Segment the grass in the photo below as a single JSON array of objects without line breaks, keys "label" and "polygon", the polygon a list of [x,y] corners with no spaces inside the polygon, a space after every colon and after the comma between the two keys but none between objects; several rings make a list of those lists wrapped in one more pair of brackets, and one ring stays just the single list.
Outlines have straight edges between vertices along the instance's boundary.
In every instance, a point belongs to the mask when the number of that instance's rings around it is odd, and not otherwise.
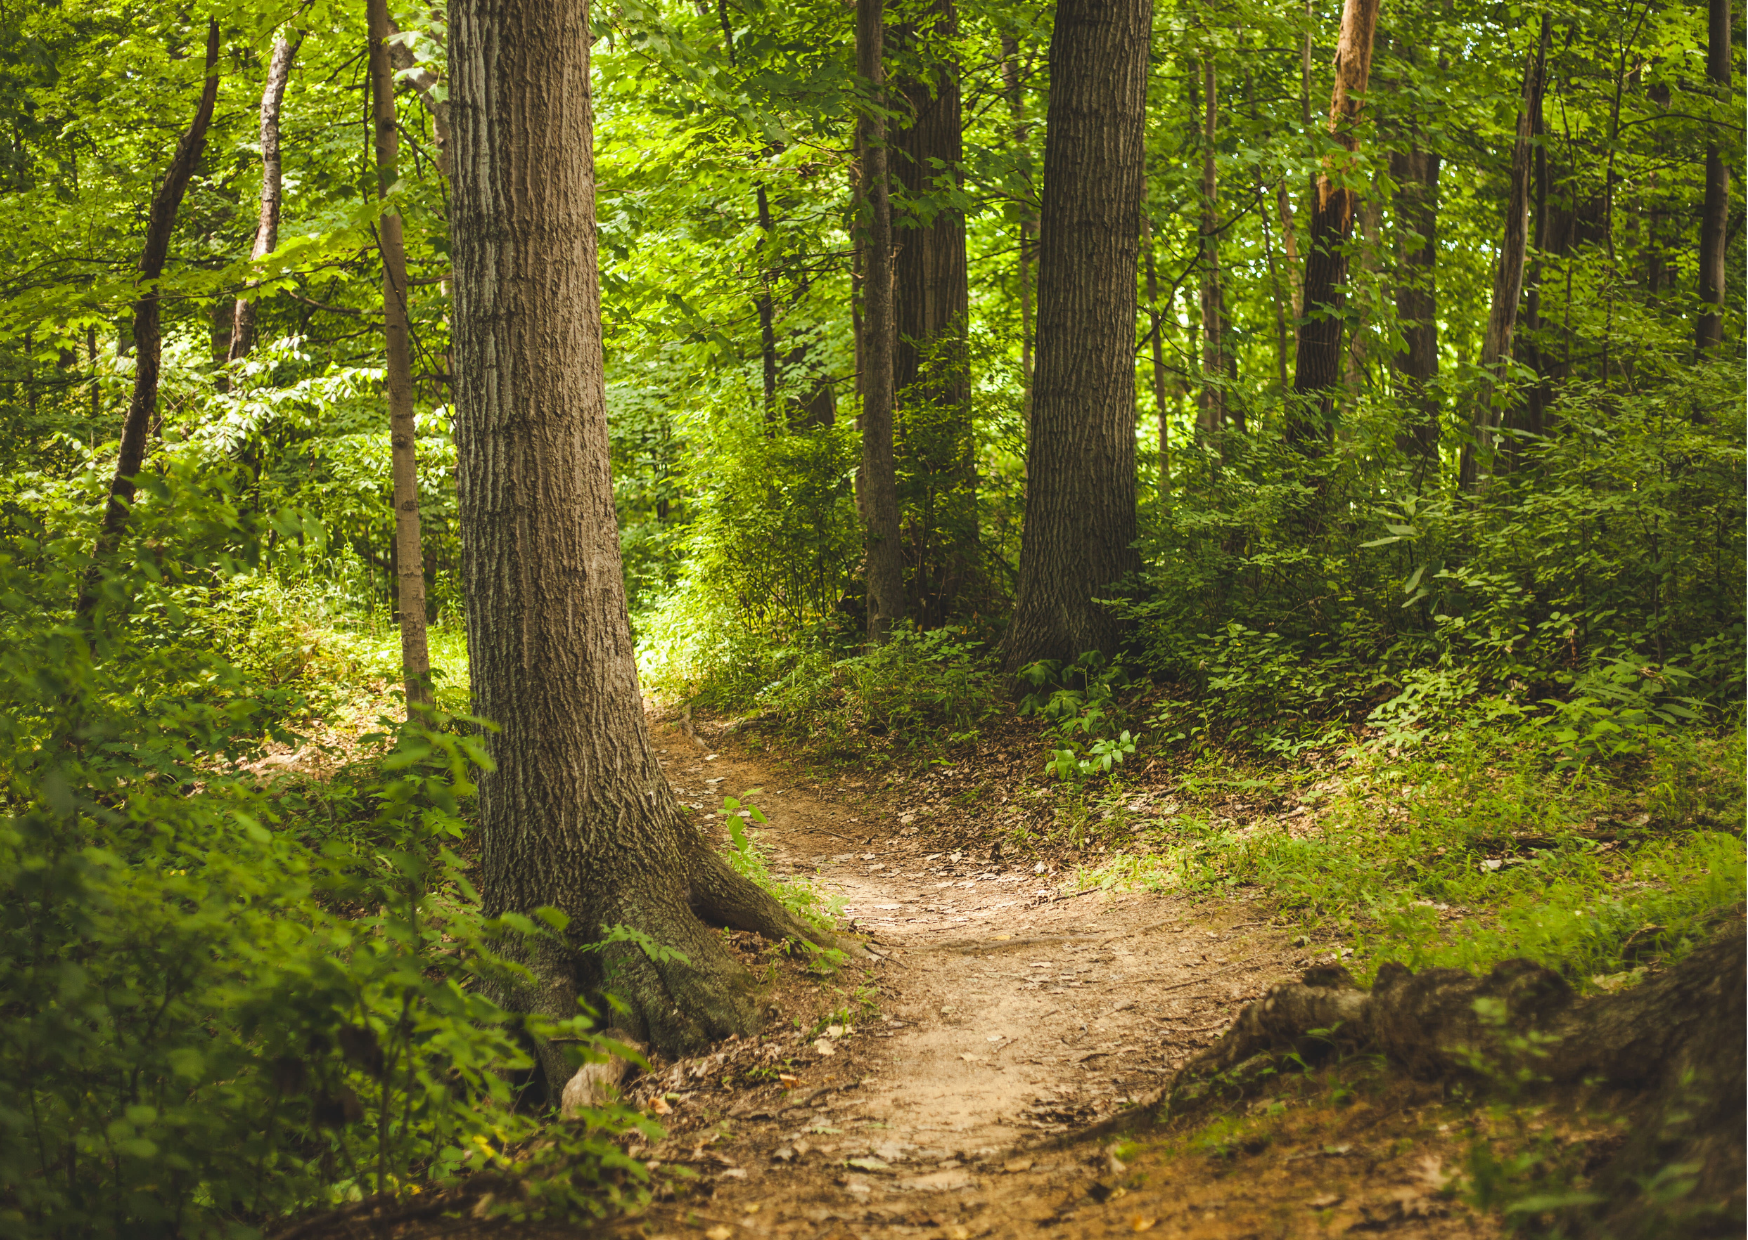
[{"label": "grass", "polygon": [[[1369,977],[1383,961],[1480,969],[1511,956],[1529,956],[1582,982],[1630,970],[1646,956],[1676,957],[1704,935],[1712,916],[1741,902],[1747,877],[1742,844],[1743,734],[1676,737],[1630,769],[1561,771],[1524,735],[1472,732],[1431,753],[1406,759],[1354,751],[1348,767],[1311,785],[1305,772],[1190,772],[1174,790],[1186,807],[1174,816],[1138,824],[1123,807],[1135,789],[1113,786],[1091,803],[1071,798],[1057,832],[1073,846],[1101,838],[1113,852],[1075,875],[1077,886],[1143,887],[1212,894],[1257,888],[1305,930],[1351,940],[1355,970]],[[1300,793],[1316,817],[1253,817],[1248,826],[1217,814],[1209,798],[1215,793]]]}]

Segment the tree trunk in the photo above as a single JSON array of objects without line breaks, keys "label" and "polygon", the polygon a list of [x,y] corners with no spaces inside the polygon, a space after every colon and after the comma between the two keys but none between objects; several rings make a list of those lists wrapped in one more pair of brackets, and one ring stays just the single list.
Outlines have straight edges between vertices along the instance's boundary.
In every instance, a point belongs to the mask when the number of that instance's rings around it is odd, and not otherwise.
[{"label": "tree trunk", "polygon": [[1499,260],[1495,269],[1491,308],[1480,359],[1482,378],[1472,420],[1470,441],[1463,446],[1460,463],[1459,487],[1472,492],[1479,484],[1483,466],[1492,469],[1500,410],[1495,406],[1505,398],[1498,390],[1510,360],[1526,263],[1533,143],[1542,93],[1541,84],[1551,29],[1550,18],[1543,16],[1537,47],[1527,58],[1516,126],[1505,225]]},{"label": "tree trunk", "polygon": [[1211,437],[1223,428],[1225,417],[1226,368],[1224,354],[1224,304],[1220,265],[1217,168],[1215,160],[1218,102],[1215,66],[1211,56],[1204,56],[1200,63],[1202,79],[1202,114],[1199,138],[1202,151],[1200,228],[1199,233],[1200,299],[1203,345],[1203,380],[1200,396],[1200,430]]},{"label": "tree trunk", "polygon": [[1016,604],[1004,651],[1009,670],[1039,659],[1071,660],[1089,650],[1113,651],[1120,627],[1092,598],[1137,566],[1134,457],[1136,266],[1145,155],[1144,126],[1152,0],[1060,0],[1050,48],[1051,88],[1047,123],[1038,279],[1039,334],[1024,525]]},{"label": "tree trunk", "polygon": [[862,162],[861,214],[865,230],[862,321],[861,497],[864,517],[865,555],[864,569],[870,643],[882,643],[904,614],[903,551],[897,499],[894,453],[894,370],[893,261],[889,194],[885,80],[883,62],[884,27],[883,0],[858,0],[856,35],[858,73],[870,94],[859,121]]},{"label": "tree trunk", "polygon": [[1358,139],[1354,132],[1368,84],[1373,40],[1379,8],[1378,0],[1345,0],[1335,63],[1335,78],[1328,124],[1329,133],[1350,156],[1329,156],[1316,180],[1304,281],[1302,319],[1297,348],[1293,398],[1288,403],[1287,436],[1306,455],[1318,455],[1332,436],[1335,420],[1335,393],[1341,377],[1346,252],[1359,195],[1345,183],[1356,175]]},{"label": "tree trunk", "polygon": [[[1722,341],[1722,308],[1724,303],[1730,170],[1724,158],[1724,148],[1715,140],[1707,144],[1705,190],[1701,227],[1698,290],[1701,309],[1695,328],[1696,352],[1702,356]],[[1709,0],[1707,73],[1721,107],[1728,104],[1731,73],[1731,43],[1732,27],[1729,0]]]},{"label": "tree trunk", "polygon": [[[957,206],[929,204],[924,215],[905,221],[896,245],[894,379],[902,447],[917,494],[909,548],[917,623],[926,628],[941,624],[968,583],[977,563],[976,479],[968,349],[969,296],[965,220]],[[960,189],[963,153],[960,91],[956,66],[939,62],[928,77],[910,77],[898,85],[909,120],[894,137],[892,172],[912,202]],[[904,48],[926,64],[938,58],[930,49],[949,45],[958,32],[952,0],[932,0],[919,25],[906,24],[899,35]]]},{"label": "tree trunk", "polygon": [[[443,177],[449,177],[449,137],[450,133],[449,106],[446,93],[438,89],[442,82],[437,72],[418,63],[412,49],[400,40],[389,45],[391,62],[397,76],[415,88],[433,120],[438,170]],[[399,35],[401,31],[391,15],[387,21],[390,35]]]},{"label": "tree trunk", "polygon": [[218,89],[219,28],[216,20],[208,20],[204,84],[190,128],[183,135],[151,203],[139,267],[141,294],[133,306],[132,336],[136,354],[135,380],[120,440],[116,468],[94,548],[92,564],[82,580],[76,613],[86,618],[96,606],[103,564],[119,547],[125,533],[157,401],[161,359],[161,305],[156,283],[163,272],[180,205],[191,177],[201,159]]},{"label": "tree trunk", "polygon": [[[1022,210],[1019,225],[1018,262],[1021,327],[1021,372],[1023,401],[1029,412],[1033,373],[1033,332],[1031,262],[1035,222],[1029,212]],[[1027,174],[1027,191],[1033,191],[1029,160],[1024,160],[1029,130],[1024,121],[1024,102],[1019,78],[1018,43],[1012,35],[1004,33],[1002,37],[1004,90],[1007,95],[1015,147],[1021,154]]]},{"label": "tree trunk", "polygon": [[[391,475],[395,516],[396,598],[403,657],[403,675],[408,708],[431,701],[424,572],[420,528],[408,297],[401,216],[392,202],[379,219],[378,236],[383,268],[382,287],[384,311],[385,373],[391,424]],[[379,200],[386,202],[398,178],[398,138],[392,69],[386,41],[390,33],[387,0],[367,0],[374,150]]]},{"label": "tree trunk", "polygon": [[1411,144],[1409,150],[1390,154],[1390,175],[1397,185],[1396,206],[1401,265],[1396,292],[1396,311],[1405,346],[1394,357],[1393,367],[1407,422],[1397,436],[1398,447],[1405,455],[1436,464],[1439,450],[1439,402],[1434,388],[1439,366],[1436,285],[1436,239],[1440,156]]},{"label": "tree trunk", "polygon": [[1169,422],[1166,403],[1167,385],[1163,356],[1163,330],[1166,317],[1158,302],[1158,287],[1155,257],[1150,225],[1144,211],[1142,223],[1146,285],[1150,326],[1149,338],[1151,351],[1152,381],[1158,423],[1159,489],[1162,500],[1169,495],[1171,486]]},{"label": "tree trunk", "polygon": [[[484,738],[496,768],[479,778],[482,894],[493,914],[555,907],[570,918],[568,935],[524,952],[537,983],[504,997],[514,1009],[564,1019],[577,1015],[577,997],[611,990],[629,1009],[614,1019],[634,1037],[667,1052],[690,1052],[728,1033],[750,1033],[759,1023],[751,979],[699,917],[765,933],[831,942],[725,866],[681,810],[651,749],[634,660],[610,476],[595,231],[588,12],[565,0],[455,0],[450,29],[454,157],[451,220],[455,278],[453,325],[462,554],[474,707],[500,728]],[[626,941],[583,955],[574,950],[622,924],[683,955],[649,955]],[[570,1069],[549,1046],[541,1052],[553,1098]]]},{"label": "tree trunk", "polygon": [[[282,165],[280,147],[280,122],[281,108],[293,61],[303,38],[301,30],[275,38],[260,106],[260,140],[263,177],[256,234],[251,253],[251,262],[259,262],[276,248],[282,200]],[[248,355],[253,343],[256,298],[236,298],[232,313],[231,335],[226,361],[233,364]]]},{"label": "tree trunk", "polygon": [[[779,417],[777,407],[778,365],[774,311],[771,288],[772,280],[769,267],[762,263],[757,274],[758,286],[755,303],[760,325],[763,397],[765,419],[773,428]],[[772,242],[774,229],[766,187],[758,185],[755,192],[760,237],[755,246],[755,253],[762,254]]]}]

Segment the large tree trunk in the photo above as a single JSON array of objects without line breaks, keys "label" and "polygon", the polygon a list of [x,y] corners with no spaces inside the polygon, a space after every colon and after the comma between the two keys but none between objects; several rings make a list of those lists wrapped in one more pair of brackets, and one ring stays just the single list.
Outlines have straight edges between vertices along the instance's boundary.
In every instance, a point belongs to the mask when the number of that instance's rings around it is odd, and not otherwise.
[{"label": "large tree trunk", "polygon": [[[925,628],[941,624],[970,580],[977,563],[976,473],[968,349],[969,292],[964,215],[956,206],[940,206],[906,222],[896,235],[894,387],[898,403],[899,436],[915,494],[908,549],[917,622]],[[904,79],[898,88],[909,120],[895,135],[891,171],[913,201],[960,188],[963,153],[961,106],[957,67],[937,62],[931,75]],[[934,0],[918,24],[906,24],[900,36],[905,48],[928,64],[957,34],[956,16],[950,0]]]},{"label": "large tree trunk", "polygon": [[1404,408],[1404,424],[1396,439],[1402,453],[1436,465],[1439,449],[1439,404],[1435,389],[1439,369],[1436,282],[1436,239],[1440,156],[1411,144],[1408,150],[1390,154],[1390,175],[1396,183],[1397,231],[1401,262],[1396,291],[1396,311],[1405,346],[1395,355],[1393,366],[1399,395]]},{"label": "large tree trunk", "polygon": [[1293,396],[1289,401],[1286,427],[1289,440],[1305,455],[1318,455],[1334,433],[1336,391],[1341,378],[1343,317],[1348,244],[1359,196],[1344,183],[1356,174],[1358,138],[1354,132],[1368,84],[1379,0],[1345,0],[1335,63],[1335,76],[1328,126],[1330,134],[1351,157],[1329,156],[1316,181],[1303,288],[1303,315],[1297,347]]},{"label": "large tree trunk", "polygon": [[[1705,192],[1701,225],[1698,291],[1702,309],[1695,327],[1696,351],[1701,355],[1720,344],[1722,337],[1722,309],[1724,301],[1730,173],[1723,149],[1716,140],[1707,144]],[[1729,0],[1708,0],[1708,76],[1721,106],[1728,103],[1731,72],[1731,21]]]},{"label": "large tree trunk", "polygon": [[1016,605],[1004,651],[1009,670],[1039,659],[1070,660],[1089,650],[1114,650],[1118,621],[1092,600],[1100,591],[1136,567],[1134,362],[1137,252],[1145,157],[1144,126],[1152,0],[1060,0],[1052,38],[1038,281],[1039,334],[1024,527]]},{"label": "large tree trunk", "polygon": [[193,173],[201,159],[218,89],[219,28],[216,20],[208,20],[204,84],[190,128],[183,135],[151,203],[139,267],[140,296],[133,305],[132,337],[136,353],[134,385],[120,440],[116,467],[94,548],[92,564],[82,580],[76,613],[88,617],[96,605],[103,566],[119,547],[125,532],[157,400],[161,360],[161,303],[156,283],[162,274],[182,199]]},{"label": "large tree trunk", "polygon": [[1499,260],[1495,269],[1491,308],[1480,359],[1482,379],[1472,420],[1470,441],[1463,446],[1460,463],[1459,487],[1470,492],[1479,484],[1482,466],[1493,467],[1496,432],[1500,419],[1499,402],[1506,397],[1498,391],[1510,360],[1526,264],[1533,143],[1541,101],[1543,75],[1552,21],[1544,15],[1536,49],[1527,56],[1513,151],[1505,225]]},{"label": "large tree trunk", "polygon": [[903,553],[896,487],[894,451],[894,372],[893,259],[888,172],[883,0],[857,0],[856,41],[858,72],[869,94],[859,122],[862,169],[859,215],[863,225],[862,332],[862,391],[860,496],[864,521],[864,569],[869,642],[882,643],[904,614]]},{"label": "large tree trunk", "polygon": [[1224,353],[1224,297],[1221,283],[1216,152],[1218,113],[1217,79],[1212,55],[1201,57],[1202,112],[1199,137],[1202,152],[1200,226],[1198,235],[1203,356],[1203,381],[1200,394],[1200,430],[1211,437],[1223,428],[1225,420],[1226,367]]},{"label": "large tree trunk", "polygon": [[[563,0],[455,0],[450,29],[454,157],[451,225],[455,273],[453,326],[462,553],[474,707],[500,729],[485,738],[496,769],[480,777],[482,895],[493,913],[555,907],[570,918],[568,937],[529,954],[538,984],[505,997],[518,1010],[572,1018],[578,997],[611,989],[629,1008],[616,1022],[662,1051],[691,1051],[727,1033],[751,1033],[759,1019],[751,979],[699,917],[782,937],[831,941],[790,916],[763,891],[727,868],[679,806],[650,747],[629,627],[610,472],[596,251],[587,11]],[[653,959],[628,941],[583,955],[573,950],[622,924],[681,954]],[[569,1069],[549,1047],[542,1055],[554,1096]]]},{"label": "large tree trunk", "polygon": [[[408,707],[431,702],[431,692],[416,455],[416,428],[412,384],[408,292],[401,215],[393,205],[379,219],[378,237],[383,267],[382,287],[384,310],[385,372],[391,427],[391,473],[395,523],[396,605],[402,644],[404,683]],[[386,202],[398,176],[398,139],[391,64],[386,41],[391,31],[386,0],[366,0],[378,199]]]},{"label": "large tree trunk", "polygon": [[[303,37],[302,32],[295,31],[275,39],[270,59],[259,111],[259,128],[263,177],[256,233],[250,259],[257,262],[271,253],[276,247],[282,200],[282,164],[280,146],[280,120],[282,104],[292,64]],[[233,306],[231,335],[226,360],[232,364],[246,356],[253,345],[256,306],[254,298],[237,298]]]}]

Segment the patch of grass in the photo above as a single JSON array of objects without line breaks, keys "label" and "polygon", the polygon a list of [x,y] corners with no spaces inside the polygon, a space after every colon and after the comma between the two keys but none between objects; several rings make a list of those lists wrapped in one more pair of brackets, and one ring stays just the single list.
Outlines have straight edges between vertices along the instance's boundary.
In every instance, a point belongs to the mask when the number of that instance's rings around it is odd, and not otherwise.
[{"label": "patch of grass", "polygon": [[729,828],[730,844],[723,855],[733,869],[768,892],[793,914],[824,929],[832,929],[841,916],[847,899],[825,892],[808,880],[781,880],[771,873],[765,851],[751,831],[748,820],[764,823],[769,820],[749,798],[763,791],[755,787],[738,798],[725,796],[721,805]]},{"label": "patch of grass", "polygon": [[[1116,853],[1075,876],[1077,886],[1117,885],[1211,893],[1259,888],[1304,926],[1353,938],[1357,970],[1369,975],[1386,959],[1417,969],[1435,965],[1480,969],[1512,956],[1527,956],[1579,980],[1622,972],[1647,957],[1675,958],[1705,935],[1711,918],[1742,900],[1747,877],[1742,842],[1743,734],[1679,737],[1625,771],[1594,767],[1562,771],[1524,734],[1474,732],[1432,752],[1402,759],[1356,751],[1351,767],[1318,785],[1325,797],[1304,796],[1310,813],[1241,823],[1212,813],[1205,800],[1212,785],[1205,770],[1179,782],[1186,799],[1200,794],[1205,801],[1137,831],[1106,808],[1106,822],[1124,831]],[[1241,795],[1266,781],[1227,778],[1218,782]]]}]

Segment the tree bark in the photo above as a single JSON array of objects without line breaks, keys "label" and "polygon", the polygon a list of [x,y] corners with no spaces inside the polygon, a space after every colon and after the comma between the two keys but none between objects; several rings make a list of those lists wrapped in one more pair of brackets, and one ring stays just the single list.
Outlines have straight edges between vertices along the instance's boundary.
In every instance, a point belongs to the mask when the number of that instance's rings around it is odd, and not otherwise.
[{"label": "tree bark", "polygon": [[391,32],[386,0],[367,0],[374,150],[378,199],[388,204],[378,223],[378,242],[383,266],[382,289],[384,311],[385,379],[391,422],[391,473],[395,521],[396,603],[402,648],[404,684],[408,708],[431,702],[431,692],[416,455],[416,427],[412,382],[408,291],[401,216],[389,197],[398,179],[398,137],[392,66],[386,41]]},{"label": "tree bark", "polygon": [[885,75],[883,0],[858,0],[856,34],[858,73],[870,95],[859,122],[862,161],[861,214],[865,229],[862,322],[861,496],[864,516],[864,569],[870,643],[883,643],[904,614],[903,550],[896,487],[894,451],[894,378],[893,253],[889,197]]},{"label": "tree bark", "polygon": [[[504,997],[516,1011],[575,1017],[577,997],[611,990],[629,1008],[615,1023],[666,1053],[697,1050],[712,1038],[754,1030],[759,1016],[751,979],[700,917],[764,933],[830,942],[727,867],[678,805],[650,745],[630,634],[610,473],[596,247],[587,11],[565,0],[455,0],[450,31],[454,155],[451,226],[455,268],[453,328],[462,552],[474,708],[499,726],[485,741],[496,768],[480,778],[482,895],[493,914],[555,907],[570,918],[568,934],[524,953],[537,982]],[[617,924],[632,927],[682,955],[653,958],[629,942],[577,953]],[[549,1046],[541,1053],[552,1096],[569,1076],[569,1066]]]},{"label": "tree bark", "polygon": [[[771,289],[771,274],[768,266],[762,262],[757,277],[759,290],[754,299],[760,325],[761,352],[764,413],[767,423],[774,426],[779,417],[777,408],[778,364],[774,310]],[[755,191],[760,238],[755,247],[755,253],[762,254],[773,239],[774,226],[770,210],[767,189],[760,184]]]},{"label": "tree bark", "polygon": [[133,305],[132,335],[136,353],[135,381],[119,444],[117,463],[100,527],[95,541],[92,564],[82,580],[76,614],[88,617],[97,604],[103,564],[115,553],[124,537],[157,401],[161,360],[161,303],[156,283],[162,275],[181,202],[193,173],[202,157],[218,89],[219,28],[216,20],[209,20],[206,39],[204,84],[190,128],[183,135],[152,200],[139,266],[140,295]]},{"label": "tree bark", "polygon": [[1120,630],[1116,619],[1092,600],[1097,593],[1135,568],[1135,369],[1136,267],[1145,155],[1144,128],[1152,0],[1060,0],[1052,37],[1038,277],[1038,348],[1024,526],[1016,605],[1004,649],[1009,671],[1039,659],[1070,660],[1089,650],[1113,651]]},{"label": "tree bark", "polygon": [[1319,455],[1334,433],[1336,391],[1341,377],[1347,249],[1359,196],[1346,182],[1356,175],[1358,142],[1354,129],[1360,116],[1369,78],[1373,38],[1379,9],[1378,0],[1345,0],[1335,63],[1335,77],[1328,124],[1329,133],[1348,155],[1327,157],[1316,181],[1302,297],[1303,310],[1296,355],[1293,398],[1289,403],[1286,429],[1289,441],[1307,456]]},{"label": "tree bark", "polygon": [[[259,262],[276,248],[282,201],[282,164],[280,146],[280,120],[282,104],[293,62],[303,37],[301,30],[275,38],[259,110],[259,128],[263,177],[256,233],[251,253],[251,262]],[[231,335],[226,362],[234,363],[246,357],[253,345],[256,303],[255,298],[237,298],[233,306]]]},{"label": "tree bark", "polygon": [[1202,157],[1201,180],[1201,210],[1199,234],[1200,295],[1203,345],[1203,382],[1200,395],[1200,430],[1211,437],[1223,428],[1225,420],[1226,365],[1224,351],[1224,303],[1220,266],[1217,169],[1215,144],[1218,119],[1217,80],[1212,55],[1201,57],[1202,96],[1201,139]]},{"label": "tree bark", "polygon": [[1395,355],[1393,367],[1407,420],[1396,439],[1403,454],[1436,464],[1439,450],[1439,404],[1435,389],[1439,366],[1436,285],[1436,241],[1440,156],[1411,143],[1408,150],[1390,155],[1391,178],[1397,183],[1396,207],[1401,266],[1396,292],[1396,312],[1405,347]]},{"label": "tree bark", "polygon": [[[911,564],[912,600],[918,624],[927,629],[942,623],[971,579],[977,563],[976,475],[968,348],[969,294],[964,214],[956,205],[929,204],[896,233],[894,383],[901,443],[912,483],[914,510],[906,552]],[[960,189],[963,154],[961,102],[957,66],[937,62],[929,76],[904,78],[897,89],[909,118],[894,137],[892,173],[912,202]],[[932,0],[919,25],[908,24],[900,30],[900,42],[926,63],[938,60],[931,47],[945,46],[958,32],[952,0]]]},{"label": "tree bark", "polygon": [[[1701,226],[1698,292],[1701,309],[1695,328],[1696,353],[1702,356],[1722,341],[1722,308],[1724,303],[1728,213],[1730,193],[1730,169],[1724,158],[1724,148],[1715,140],[1707,144],[1705,191]],[[1709,0],[1707,75],[1717,95],[1718,107],[1728,103],[1731,72],[1731,43],[1732,27],[1729,0]]]},{"label": "tree bark", "polygon": [[1491,308],[1480,359],[1482,376],[1471,424],[1471,438],[1461,449],[1459,489],[1472,492],[1479,484],[1483,466],[1493,469],[1501,395],[1499,388],[1511,357],[1526,262],[1533,148],[1542,91],[1541,87],[1552,21],[1544,15],[1536,48],[1527,58],[1516,126],[1505,224],[1499,260],[1495,269]]}]

